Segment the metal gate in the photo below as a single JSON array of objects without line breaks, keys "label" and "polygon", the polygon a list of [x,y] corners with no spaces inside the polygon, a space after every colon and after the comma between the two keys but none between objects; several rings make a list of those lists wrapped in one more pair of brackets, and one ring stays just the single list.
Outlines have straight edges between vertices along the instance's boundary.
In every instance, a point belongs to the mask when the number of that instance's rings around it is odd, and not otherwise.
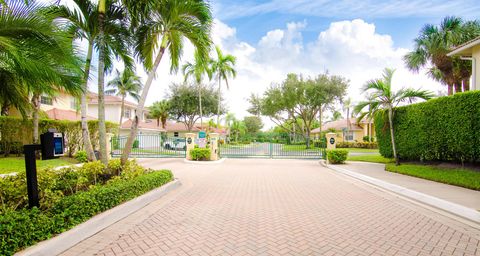
[{"label": "metal gate", "polygon": [[325,142],[317,141],[313,139],[309,141],[309,145],[307,148],[307,142],[302,135],[278,134],[272,134],[268,137],[256,137],[241,141],[234,138],[228,142],[219,145],[221,157],[234,158],[283,158],[306,159],[322,159],[325,155]]},{"label": "metal gate", "polygon": [[[160,158],[185,158],[186,154],[186,145],[185,138],[175,137],[168,137],[163,134],[139,134],[134,142],[132,150],[130,154],[131,157]],[[129,136],[120,136],[118,137],[113,137],[111,141],[112,157],[118,157],[122,155],[123,150]]]}]

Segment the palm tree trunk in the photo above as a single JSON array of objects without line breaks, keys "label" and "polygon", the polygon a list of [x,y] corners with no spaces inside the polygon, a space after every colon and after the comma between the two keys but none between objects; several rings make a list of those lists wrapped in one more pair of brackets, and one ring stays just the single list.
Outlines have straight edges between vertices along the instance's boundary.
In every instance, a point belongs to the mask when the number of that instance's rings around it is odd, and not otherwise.
[{"label": "palm tree trunk", "polygon": [[220,111],[221,95],[221,78],[219,73],[218,80],[219,85],[218,88],[218,97],[217,114],[217,129],[219,128],[220,120]]},{"label": "palm tree trunk", "polygon": [[391,107],[389,107],[388,113],[390,129],[391,141],[392,145],[392,149],[394,157],[397,166],[398,164],[399,166],[399,159],[397,155],[396,148],[395,140],[394,135],[393,118],[393,108]]},{"label": "palm tree trunk", "polygon": [[91,64],[92,53],[93,49],[93,42],[89,42],[87,56],[85,66],[84,83],[83,87],[84,91],[81,96],[81,125],[84,148],[87,154],[87,159],[90,161],[94,161],[96,160],[92,145],[90,140],[90,136],[88,128],[87,117],[87,103],[88,83]]},{"label": "palm tree trunk", "polygon": [[203,119],[202,102],[202,92],[201,94],[202,87],[200,83],[199,84],[199,106],[200,118],[201,126],[201,130],[203,130]]},{"label": "palm tree trunk", "polygon": [[127,162],[128,158],[133,146],[133,143],[137,135],[138,129],[139,116],[143,114],[144,107],[147,95],[150,87],[152,83],[155,76],[156,71],[160,63],[166,49],[168,40],[167,36],[164,35],[162,41],[161,45],[153,66],[148,75],[147,80],[143,89],[141,97],[138,104],[135,112],[135,116],[133,121],[129,136],[124,148],[121,159],[121,164],[123,165]]},{"label": "palm tree trunk", "polygon": [[33,129],[33,144],[38,144],[39,140],[39,120],[40,100],[40,95],[37,93],[35,93],[32,97],[32,101],[33,111],[32,115]]},{"label": "palm tree trunk", "polygon": [[453,95],[453,85],[450,84],[446,86],[448,86],[448,95]]},{"label": "palm tree trunk", "polygon": [[104,75],[105,69],[104,56],[105,52],[104,39],[104,23],[106,4],[106,0],[99,0],[99,20],[98,18],[99,26],[99,49],[98,72],[98,120],[100,155],[100,159],[104,165],[108,163],[107,157],[106,132],[105,115],[104,94]]},{"label": "palm tree trunk", "polygon": [[462,92],[462,87],[461,82],[456,84],[455,85],[455,93],[459,93]]},{"label": "palm tree trunk", "polygon": [[463,81],[463,91],[465,92],[470,90],[470,80],[469,78],[465,78]]},{"label": "palm tree trunk", "polygon": [[121,113],[119,122],[119,126],[123,125],[122,124],[123,116],[124,116],[125,100],[125,95],[122,95],[121,109]]},{"label": "palm tree trunk", "polygon": [[372,121],[373,120],[369,119],[368,127],[368,131],[369,141],[371,144],[372,140],[373,133],[372,130]]}]

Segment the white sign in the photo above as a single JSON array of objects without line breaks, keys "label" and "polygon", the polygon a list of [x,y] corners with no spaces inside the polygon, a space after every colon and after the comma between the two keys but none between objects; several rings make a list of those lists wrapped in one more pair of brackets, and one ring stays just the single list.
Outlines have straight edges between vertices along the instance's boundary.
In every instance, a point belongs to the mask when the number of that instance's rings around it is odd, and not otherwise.
[{"label": "white sign", "polygon": [[207,142],[206,138],[199,138],[198,141],[198,146],[201,148],[205,148],[207,143]]}]

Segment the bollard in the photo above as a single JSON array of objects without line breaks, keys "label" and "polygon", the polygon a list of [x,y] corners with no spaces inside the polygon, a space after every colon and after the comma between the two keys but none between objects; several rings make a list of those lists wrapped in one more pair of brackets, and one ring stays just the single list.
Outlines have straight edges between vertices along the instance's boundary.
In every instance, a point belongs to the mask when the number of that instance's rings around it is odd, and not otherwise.
[{"label": "bollard", "polygon": [[39,202],[38,187],[35,151],[38,150],[42,150],[41,145],[35,144],[29,145],[24,145],[25,165],[26,169],[27,189],[29,205],[29,208],[38,207],[40,206]]}]

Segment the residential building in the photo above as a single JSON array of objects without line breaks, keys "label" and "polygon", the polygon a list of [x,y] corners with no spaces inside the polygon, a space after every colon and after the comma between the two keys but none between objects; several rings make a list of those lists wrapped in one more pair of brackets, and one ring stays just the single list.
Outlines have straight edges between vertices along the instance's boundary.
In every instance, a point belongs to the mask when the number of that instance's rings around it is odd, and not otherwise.
[{"label": "residential building", "polygon": [[[322,125],[322,132],[330,131],[333,132],[334,130],[337,135],[337,142],[362,142],[364,136],[369,136],[370,132],[368,131],[371,130],[372,137],[375,137],[375,129],[373,121],[368,121],[364,119],[358,122],[356,118],[350,118],[347,123],[347,119],[343,119],[335,121],[328,122]],[[311,131],[312,138],[319,139],[320,137],[320,129],[316,128]]]},{"label": "residential building", "polygon": [[449,56],[457,56],[464,59],[472,61],[472,82],[470,86],[470,90],[480,90],[480,63],[476,62],[480,60],[480,37],[475,38],[477,39],[472,40],[461,45],[457,47],[447,54]]}]

